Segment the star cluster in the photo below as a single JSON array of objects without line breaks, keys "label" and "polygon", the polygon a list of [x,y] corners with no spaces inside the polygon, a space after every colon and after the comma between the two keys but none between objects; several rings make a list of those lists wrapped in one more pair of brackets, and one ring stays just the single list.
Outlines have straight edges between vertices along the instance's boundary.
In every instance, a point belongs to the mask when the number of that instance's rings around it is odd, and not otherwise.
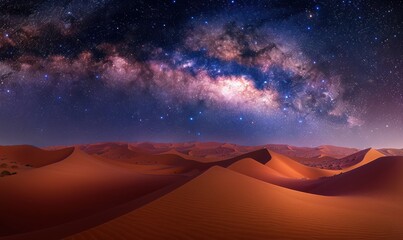
[{"label": "star cluster", "polygon": [[275,142],[302,145],[333,144],[359,146],[401,146],[403,129],[402,44],[402,4],[394,2],[350,1],[303,1],[299,2],[269,1],[207,1],[200,3],[181,1],[119,1],[115,0],[91,1],[43,1],[28,2],[22,1],[7,1],[0,3],[0,128],[2,144],[26,143],[46,145],[118,140],[125,141],[151,140],[156,141],[226,141],[248,144]]}]

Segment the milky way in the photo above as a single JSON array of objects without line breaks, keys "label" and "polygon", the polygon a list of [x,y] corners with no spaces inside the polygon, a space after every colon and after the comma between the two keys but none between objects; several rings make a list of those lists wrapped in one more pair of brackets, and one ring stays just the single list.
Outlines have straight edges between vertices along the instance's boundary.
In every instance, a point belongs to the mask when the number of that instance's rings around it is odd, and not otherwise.
[{"label": "milky way", "polygon": [[403,89],[401,85],[402,49],[401,42],[402,18],[398,15],[402,4],[341,1],[337,3],[318,1],[285,5],[276,1],[193,3],[181,1],[165,1],[150,3],[139,1],[41,1],[29,4],[17,1],[1,3],[0,34],[0,129],[1,133],[0,144],[28,143],[46,145],[104,141],[227,141],[245,144],[276,142],[303,145],[333,144],[359,146],[402,146]]}]

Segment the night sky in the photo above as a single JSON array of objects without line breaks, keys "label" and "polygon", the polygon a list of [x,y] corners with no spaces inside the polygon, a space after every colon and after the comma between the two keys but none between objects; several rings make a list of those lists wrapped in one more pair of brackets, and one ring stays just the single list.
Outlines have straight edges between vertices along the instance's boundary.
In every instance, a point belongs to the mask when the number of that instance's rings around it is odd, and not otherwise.
[{"label": "night sky", "polygon": [[403,1],[349,1],[345,0],[325,1],[240,1],[186,1],[60,0],[36,1],[0,0],[0,144],[31,144],[43,146],[108,141],[220,141],[251,145],[269,143],[283,143],[304,146],[311,146],[327,144],[358,147],[403,147]]}]

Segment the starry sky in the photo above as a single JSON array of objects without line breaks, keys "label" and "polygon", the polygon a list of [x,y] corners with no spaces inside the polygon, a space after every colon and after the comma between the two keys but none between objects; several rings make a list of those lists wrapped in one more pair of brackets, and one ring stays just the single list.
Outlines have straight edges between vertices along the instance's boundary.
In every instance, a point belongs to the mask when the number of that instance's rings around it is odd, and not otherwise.
[{"label": "starry sky", "polygon": [[235,0],[199,1],[172,0],[168,1],[90,0],[1,0],[0,5],[0,144],[32,144],[41,146],[110,141],[220,141],[250,145],[272,143],[283,143],[302,146],[313,146],[327,144],[357,147],[403,147],[403,3],[399,1],[350,0],[314,1],[286,1],[282,0],[252,1]]}]

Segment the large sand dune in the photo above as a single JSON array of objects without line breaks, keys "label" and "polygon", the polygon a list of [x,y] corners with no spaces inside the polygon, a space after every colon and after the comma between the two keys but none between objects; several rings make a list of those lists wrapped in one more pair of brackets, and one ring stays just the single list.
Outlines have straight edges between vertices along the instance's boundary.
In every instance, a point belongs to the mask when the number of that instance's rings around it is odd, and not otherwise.
[{"label": "large sand dune", "polygon": [[382,157],[368,163],[367,164],[348,172],[324,179],[311,187],[312,188],[308,191],[316,194],[329,195],[336,195],[371,196],[377,199],[392,199],[401,203],[403,200],[403,157],[393,157]]},{"label": "large sand dune", "polygon": [[93,158],[76,148],[70,156],[62,161],[9,177],[2,178],[0,182],[0,188],[5,197],[0,197],[0,211],[3,215],[0,219],[0,235],[6,235],[17,234],[47,228],[79,219],[122,204],[168,185],[184,180],[184,176],[160,176],[139,174],[128,169],[116,167]]},{"label": "large sand dune", "polygon": [[[114,220],[71,237],[71,239],[280,239],[316,239],[355,239],[360,238],[373,239],[386,238],[395,239],[403,234],[401,227],[402,219],[397,219],[395,214],[382,214],[390,209],[368,200],[349,198],[326,197],[303,193],[275,186],[234,172],[220,167],[214,167],[185,185],[142,208]],[[402,209],[398,211],[403,214]]]},{"label": "large sand dune", "polygon": [[392,156],[388,157],[382,157],[372,161],[360,167],[357,167],[345,173],[339,173],[333,176],[317,178],[318,179],[304,179],[292,178],[285,176],[270,168],[251,159],[244,159],[235,163],[229,167],[229,169],[265,182],[296,190],[303,192],[312,193],[319,195],[332,196],[352,196],[369,197],[380,200],[385,200],[398,202],[403,200],[403,157]]}]

